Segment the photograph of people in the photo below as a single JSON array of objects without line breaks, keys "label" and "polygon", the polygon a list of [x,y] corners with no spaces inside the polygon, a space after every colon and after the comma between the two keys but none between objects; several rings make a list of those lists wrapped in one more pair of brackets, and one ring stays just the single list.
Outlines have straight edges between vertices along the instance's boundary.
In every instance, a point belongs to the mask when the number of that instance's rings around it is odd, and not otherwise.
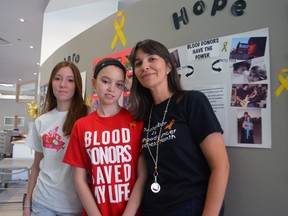
[{"label": "photograph of people", "polygon": [[261,66],[257,65],[252,67],[251,68],[249,72],[248,79],[249,84],[250,83],[257,82],[265,80],[267,80],[267,72],[265,68],[265,65]]},{"label": "photograph of people", "polygon": [[231,106],[241,107],[262,108],[267,108],[267,104],[268,84],[232,84],[231,101]]},{"label": "photograph of people", "polygon": [[207,98],[202,92],[194,90],[186,91],[182,89],[178,72],[167,48],[162,43],[149,39],[137,42],[131,53],[130,58],[133,69],[133,79],[130,97],[131,106],[129,108],[133,114],[135,119],[145,121],[142,143],[142,148],[148,168],[148,176],[145,186],[143,204],[143,216],[181,216],[224,215],[224,199],[229,173],[229,162],[222,134],[223,130]]},{"label": "photograph of people", "polygon": [[[248,114],[248,113],[246,110],[243,115],[244,116],[241,116],[238,120],[239,124],[242,125]],[[245,128],[241,127],[241,137],[243,132],[244,134],[244,129]]]},{"label": "photograph of people", "polygon": [[235,106],[247,107],[251,107],[254,105],[251,102],[251,98],[252,100],[255,96],[256,98],[257,92],[255,88],[248,87],[250,86],[247,84],[243,84],[241,87],[237,88],[236,93],[236,102]]},{"label": "photograph of people", "polygon": [[230,59],[243,60],[253,59],[256,58],[264,56],[265,54],[266,43],[267,37],[246,37],[244,38],[233,38],[231,44],[232,42],[231,48],[232,46],[230,53]]},{"label": "photograph of people", "polygon": [[66,61],[61,61],[53,69],[49,80],[46,97],[42,114],[35,120],[33,128],[29,133],[26,139],[25,145],[35,150],[34,162],[31,168],[31,172],[28,184],[27,194],[23,204],[23,216],[38,216],[49,215],[53,216],[60,215],[80,216],[82,211],[82,204],[76,192],[73,179],[72,167],[62,162],[69,140],[72,128],[76,120],[87,115],[88,109],[84,103],[82,96],[82,84],[80,72],[74,63]]},{"label": "photograph of people", "polygon": [[241,134],[241,141],[239,142],[244,143],[252,143],[252,144],[254,143],[253,132],[253,128],[254,126],[250,115],[246,115],[246,116],[242,124],[242,126],[244,133]]},{"label": "photograph of people", "polygon": [[145,160],[142,154],[141,144],[141,140],[143,128],[143,122],[134,120],[132,114],[126,109],[119,105],[119,100],[124,90],[126,73],[126,69],[119,60],[112,58],[104,58],[95,65],[92,81],[92,85],[98,96],[98,106],[96,110],[87,116],[78,120],[72,130],[69,144],[63,162],[68,164],[74,167],[74,179],[76,190],[84,207],[83,216],[91,215],[112,216],[122,216],[139,215],[146,174]]},{"label": "photograph of people", "polygon": [[257,108],[250,108],[246,109],[239,109],[238,112],[238,143],[249,144],[261,144],[262,142],[262,126],[261,109]]},{"label": "photograph of people", "polygon": [[231,79],[232,83],[239,84],[248,83],[248,77],[250,72],[249,71],[251,64],[251,60],[246,60],[248,61],[243,61],[236,63],[235,62],[232,66],[232,75]]},{"label": "photograph of people", "polygon": [[250,37],[248,41],[247,54],[250,56],[247,58],[251,59],[260,57],[264,56],[265,52],[266,42],[267,38],[265,37]]}]

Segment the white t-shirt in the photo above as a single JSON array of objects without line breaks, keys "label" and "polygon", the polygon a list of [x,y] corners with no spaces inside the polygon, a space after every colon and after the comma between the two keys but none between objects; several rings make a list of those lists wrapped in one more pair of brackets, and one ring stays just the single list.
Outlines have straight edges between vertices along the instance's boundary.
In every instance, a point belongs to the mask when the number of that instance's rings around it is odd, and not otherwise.
[{"label": "white t-shirt", "polygon": [[49,112],[38,117],[35,121],[33,128],[29,133],[26,139],[25,145],[35,150],[35,151],[43,153],[44,157],[40,163],[40,172],[31,198],[38,203],[52,210],[67,213],[77,213],[82,211],[82,206],[74,187],[73,178],[72,167],[62,162],[70,137],[66,137],[63,135],[62,128],[67,112],[60,112],[54,109]]}]

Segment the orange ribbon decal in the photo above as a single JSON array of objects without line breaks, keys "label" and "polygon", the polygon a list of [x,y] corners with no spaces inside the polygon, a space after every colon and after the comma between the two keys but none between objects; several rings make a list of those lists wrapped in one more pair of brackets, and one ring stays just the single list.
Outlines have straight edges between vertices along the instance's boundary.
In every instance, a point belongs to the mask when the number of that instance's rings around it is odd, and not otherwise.
[{"label": "orange ribbon decal", "polygon": [[285,68],[281,70],[278,74],[278,80],[280,81],[280,85],[276,91],[275,94],[277,97],[281,94],[284,89],[286,89],[288,92],[288,74],[285,79],[282,74],[284,73],[288,73],[288,68]]},{"label": "orange ribbon decal", "polygon": [[[120,39],[120,40],[123,46],[125,47],[126,45],[126,39],[124,34],[122,30],[124,26],[125,22],[125,16],[123,11],[119,11],[116,16],[114,20],[114,28],[116,32],[116,33],[111,44],[111,48],[113,51],[118,40],[119,37]],[[121,17],[120,25],[117,18],[120,17]]]}]

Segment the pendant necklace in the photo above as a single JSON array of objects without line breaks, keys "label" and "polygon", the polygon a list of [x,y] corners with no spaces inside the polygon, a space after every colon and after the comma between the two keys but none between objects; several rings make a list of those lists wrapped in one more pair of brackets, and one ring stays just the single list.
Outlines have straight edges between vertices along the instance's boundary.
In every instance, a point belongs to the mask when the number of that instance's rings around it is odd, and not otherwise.
[{"label": "pendant necklace", "polygon": [[166,115],[168,111],[168,107],[171,99],[171,97],[170,97],[167,103],[163,116],[162,122],[160,126],[159,133],[157,137],[156,148],[156,153],[155,158],[153,155],[149,146],[148,142],[150,126],[151,122],[153,107],[153,105],[152,104],[149,116],[148,126],[146,140],[146,145],[148,149],[150,155],[154,163],[154,170],[153,174],[154,178],[154,182],[151,184],[151,188],[152,192],[157,193],[159,192],[161,188],[159,183],[157,182],[158,172],[158,167],[159,151],[159,147],[161,140],[161,134],[163,125],[165,121]]}]

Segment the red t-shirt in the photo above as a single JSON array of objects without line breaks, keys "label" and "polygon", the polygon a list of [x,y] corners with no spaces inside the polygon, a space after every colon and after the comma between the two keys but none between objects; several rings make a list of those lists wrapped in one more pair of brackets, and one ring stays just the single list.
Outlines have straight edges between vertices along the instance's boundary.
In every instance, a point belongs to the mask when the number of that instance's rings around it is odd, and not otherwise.
[{"label": "red t-shirt", "polygon": [[[110,117],[100,117],[96,111],[89,115],[78,120],[75,124],[71,133],[70,140],[63,162],[78,167],[86,169],[89,177],[91,177],[90,188],[102,216],[118,216],[122,215],[132,191],[135,182],[137,177],[137,168],[139,155],[142,153],[141,144],[143,126],[143,122],[135,121],[130,112],[123,108],[118,114]],[[87,215],[84,209],[83,215]]]}]

